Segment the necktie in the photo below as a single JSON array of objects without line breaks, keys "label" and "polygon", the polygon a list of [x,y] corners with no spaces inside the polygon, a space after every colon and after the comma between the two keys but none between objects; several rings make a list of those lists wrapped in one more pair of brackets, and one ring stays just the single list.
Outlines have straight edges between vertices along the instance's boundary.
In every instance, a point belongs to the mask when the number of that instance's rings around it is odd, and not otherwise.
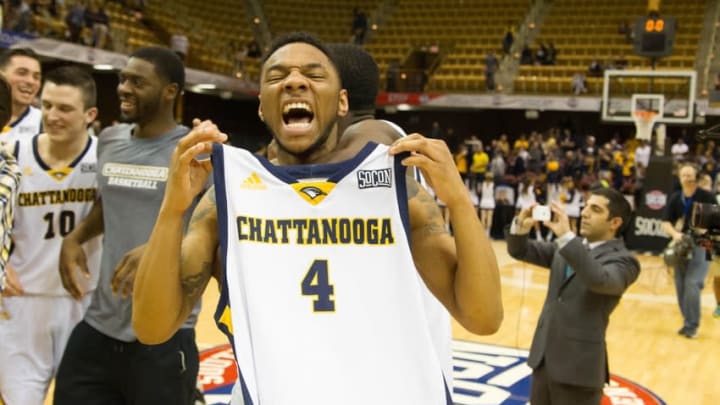
[{"label": "necktie", "polygon": [[[574,274],[574,270],[568,265],[566,265],[565,272],[565,277],[564,279],[566,280],[571,276]],[[588,252],[590,251],[590,248],[586,242],[583,242],[583,245]]]}]

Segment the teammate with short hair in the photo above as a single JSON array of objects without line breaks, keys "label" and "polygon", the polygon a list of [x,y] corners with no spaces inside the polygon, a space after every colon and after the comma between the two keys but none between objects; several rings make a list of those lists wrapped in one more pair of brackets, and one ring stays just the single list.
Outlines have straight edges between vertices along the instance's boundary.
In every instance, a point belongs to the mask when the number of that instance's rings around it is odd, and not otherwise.
[{"label": "teammate with short hair", "polygon": [[[119,76],[118,92],[121,117],[126,123],[107,128],[99,137],[98,152],[98,185],[103,197],[94,207],[94,215],[90,216],[65,237],[61,251],[60,268],[65,287],[76,297],[82,290],[77,286],[78,268],[83,269],[86,261],[79,246],[89,238],[103,234],[103,251],[98,285],[84,319],[72,332],[56,378],[54,405],[79,404],[189,405],[193,403],[199,361],[194,331],[199,305],[190,310],[169,341],[161,345],[149,346],[138,342],[131,324],[132,307],[130,298],[137,260],[152,229],[152,224],[158,213],[166,182],[170,157],[177,141],[188,132],[188,128],[177,124],[174,115],[174,105],[184,86],[184,66],[175,53],[164,47],[139,48],[132,54]],[[153,271],[165,272],[163,265]]]},{"label": "teammate with short hair", "polygon": [[[348,92],[348,114],[338,120],[338,132],[341,136],[337,147],[328,157],[328,162],[338,162],[354,157],[369,141],[388,145],[407,135],[403,129],[390,121],[375,119],[376,102],[379,88],[379,69],[373,57],[361,46],[347,43],[328,44],[328,46],[341,79],[342,87]],[[422,292],[428,318],[431,336],[449,386],[453,383],[452,351],[452,331],[449,313],[427,288],[423,288]],[[417,170],[416,180],[432,194]]]},{"label": "teammate with short hair", "polygon": [[32,105],[41,87],[41,65],[38,55],[30,48],[16,48],[7,50],[0,55],[0,71],[5,77],[12,90],[12,108],[10,123],[3,127],[0,137],[0,141],[9,144],[20,139],[28,139],[42,131],[42,122],[41,111]]},{"label": "teammate with short hair", "polygon": [[[497,263],[445,142],[415,134],[399,140],[391,147],[370,144],[348,163],[332,165],[307,165],[333,150],[338,144],[337,119],[347,113],[347,96],[327,50],[315,38],[296,33],[277,40],[262,65],[259,114],[270,128],[278,145],[278,167],[239,149],[218,145],[214,147],[215,192],[208,192],[199,203],[184,239],[182,217],[211,171],[211,162],[195,158],[212,149],[210,143],[226,140],[211,122],[202,123],[177,144],[163,206],[139,266],[134,292],[133,323],[140,339],[149,343],[161,343],[171,336],[207,286],[219,244],[224,262],[221,303],[216,314],[219,324],[231,336],[239,368],[245,403],[343,404],[452,403],[429,334],[420,292],[423,281],[466,329],[483,335],[496,331],[503,317]],[[446,233],[436,202],[405,173],[404,166],[418,166],[450,210],[456,236]],[[282,331],[291,330],[293,338],[288,341]],[[164,272],[152,271],[162,265]]]},{"label": "teammate with short hair", "polygon": [[95,82],[89,74],[78,67],[61,67],[47,74],[41,100],[44,133],[18,141],[15,148],[20,169],[23,175],[16,204],[12,237],[14,244],[8,269],[17,283],[3,292],[3,300],[10,319],[0,320],[0,378],[0,393],[8,404],[42,405],[49,385],[57,369],[69,335],[84,313],[96,283],[100,259],[101,243],[99,238],[90,239],[82,248],[88,259],[89,275],[81,281],[85,294],[78,300],[73,299],[63,288],[58,272],[58,258],[63,237],[73,230],[75,224],[88,215],[97,196],[96,161],[96,139],[87,134],[87,125],[97,117]]}]

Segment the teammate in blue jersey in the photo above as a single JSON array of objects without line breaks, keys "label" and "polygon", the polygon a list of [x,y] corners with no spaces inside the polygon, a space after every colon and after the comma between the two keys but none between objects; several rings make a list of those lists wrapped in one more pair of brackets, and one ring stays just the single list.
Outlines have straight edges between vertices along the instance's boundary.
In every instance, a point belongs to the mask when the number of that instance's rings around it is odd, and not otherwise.
[{"label": "teammate in blue jersey", "polygon": [[[450,209],[455,236],[446,233],[440,212],[432,198],[410,178],[396,177],[397,205],[409,211],[408,235],[396,218],[403,216],[392,210],[397,253],[403,263],[414,263],[423,282],[465,328],[479,334],[495,333],[503,316],[497,263],[445,143],[415,134],[397,141],[389,150],[390,158],[383,147],[369,148],[350,163],[341,166],[358,174],[360,169],[401,173],[400,166],[418,166],[427,180]],[[212,162],[195,158],[212,150],[211,142],[223,142],[226,138],[211,122],[203,122],[179,143],[174,154],[164,200],[157,221],[139,267],[133,294],[133,324],[139,340],[151,344],[164,342],[176,331],[204,290],[212,274],[214,256],[222,238],[235,223],[236,213],[225,210],[219,215],[214,191],[207,193],[197,207],[184,240],[182,217],[212,169]],[[337,119],[347,114],[347,96],[328,52],[320,42],[302,33],[278,39],[263,62],[259,113],[272,132],[278,147],[278,162],[281,166],[298,165],[297,173],[310,171],[319,176],[340,166],[304,166],[333,151],[338,145]],[[217,163],[224,162],[223,153],[228,153],[224,174],[231,174],[239,164],[252,166],[262,175],[220,182],[229,193],[217,192],[222,201],[237,202],[232,190],[261,191],[253,197],[245,191],[247,206],[262,211],[262,202],[293,203],[304,218],[309,208],[292,200],[277,200],[273,195],[298,195],[269,174],[278,172],[288,177],[294,169],[275,168],[248,158],[245,154],[224,146],[213,153]],[[325,384],[322,378],[312,381],[313,372],[335,372],[327,389],[334,392],[344,385],[348,392],[363,391],[357,398],[336,398],[335,403],[360,403],[361,398],[375,397],[374,403],[388,403],[387,381],[374,381],[380,388],[355,381],[352,367],[339,361],[349,355],[347,349],[337,352],[335,347],[315,344],[311,338],[306,349],[317,354],[317,362],[337,368],[319,370],[316,364],[305,362],[308,372],[294,375],[316,388]],[[223,287],[234,292],[228,303],[229,309],[219,314],[219,322],[235,335],[252,333],[251,326],[266,330],[275,324],[275,335],[288,332],[283,326],[292,319],[273,319],[272,312],[263,317],[262,308],[244,306],[237,294],[242,293],[243,282],[227,282],[237,276],[254,276],[231,265],[244,258],[224,254]],[[257,360],[254,364],[262,373],[245,368],[249,354],[263,357],[259,342],[233,341],[249,347],[237,348],[245,403],[260,403],[283,393],[282,385],[274,385],[282,367],[271,369]],[[405,288],[392,297],[366,289],[362,302],[342,302],[340,280],[336,297],[340,308],[373,304],[373,312],[357,319],[358,325],[371,326],[361,333],[383,332],[388,339],[403,332],[396,327],[372,329],[374,317],[384,319],[374,300],[391,310],[396,302],[408,303],[408,318],[418,316],[419,289]],[[331,182],[332,177],[317,182],[322,198],[316,205],[322,213],[324,202],[336,198],[332,186],[342,190],[343,202],[355,196],[358,201],[334,205],[342,214],[362,209],[374,221],[384,217],[389,207],[371,203],[370,194],[362,194],[343,178]],[[311,265],[305,278],[297,281],[297,295],[318,295],[315,311],[334,310],[327,262],[320,260]],[[437,357],[431,350],[418,354],[417,362],[401,366],[417,369],[411,373],[437,379],[414,385],[413,390],[432,393],[432,398],[416,403],[448,403],[450,394],[437,391],[442,378]],[[394,353],[374,344],[353,349],[362,356],[376,358],[379,351],[388,357],[374,365],[377,372],[393,365]],[[284,265],[293,257],[280,250],[274,261],[262,263],[264,275],[284,276]],[[298,404],[333,403],[329,400],[316,402],[314,396],[330,398],[318,389],[304,391],[291,402]],[[326,330],[338,333],[333,326],[342,316],[324,315],[312,321],[327,320]],[[283,357],[294,370],[305,353],[300,347],[296,356]],[[418,282],[417,273],[408,279],[403,266],[392,266],[409,284]],[[293,212],[280,206],[273,217],[293,218]],[[291,329],[293,337],[309,336],[308,327]],[[341,259],[342,253],[320,245],[332,256]],[[385,279],[373,277],[364,283],[384,284]],[[242,318],[247,310],[260,317]],[[264,249],[280,249],[280,245],[266,244]],[[373,190],[381,194],[386,188],[380,185]],[[304,190],[301,179],[292,182]],[[412,338],[402,340],[415,348]],[[265,187],[276,194],[261,194]],[[429,341],[426,332],[417,340]],[[251,249],[246,256],[257,255],[258,251]],[[229,226],[220,229],[218,220]],[[391,165],[394,158],[402,165]],[[362,270],[352,274],[362,276]],[[166,271],[152,271],[161,267]]]}]

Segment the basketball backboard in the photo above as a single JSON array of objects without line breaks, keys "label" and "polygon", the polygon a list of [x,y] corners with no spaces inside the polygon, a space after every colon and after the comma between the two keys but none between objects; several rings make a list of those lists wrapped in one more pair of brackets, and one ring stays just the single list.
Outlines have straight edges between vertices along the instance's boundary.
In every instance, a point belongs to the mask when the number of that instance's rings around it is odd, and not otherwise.
[{"label": "basketball backboard", "polygon": [[[664,123],[689,124],[694,120],[696,77],[696,71],[662,70],[606,70],[603,83],[602,106],[602,120],[610,122],[635,122],[633,111],[637,109],[658,112],[657,123]],[[652,95],[662,96],[662,106],[653,105],[643,106],[636,103],[651,102],[658,99]],[[633,98],[633,95],[650,96]]]}]

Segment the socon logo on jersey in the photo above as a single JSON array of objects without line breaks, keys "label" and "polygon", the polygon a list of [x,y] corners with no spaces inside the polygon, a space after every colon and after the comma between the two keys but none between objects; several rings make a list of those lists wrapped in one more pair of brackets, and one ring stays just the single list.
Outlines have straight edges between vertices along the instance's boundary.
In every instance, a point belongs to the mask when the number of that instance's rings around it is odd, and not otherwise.
[{"label": "socon logo on jersey", "polygon": [[96,163],[81,163],[80,167],[81,173],[94,173],[97,171],[97,167]]},{"label": "socon logo on jersey", "polygon": [[651,190],[646,194],[645,199],[647,207],[652,210],[658,210],[664,208],[666,204],[667,196],[666,194],[659,190]]},{"label": "socon logo on jersey", "polygon": [[[453,341],[453,401],[455,405],[525,405],[529,404],[530,380],[532,371],[526,364],[528,352],[524,350],[464,341]],[[199,380],[205,392],[205,398],[208,405],[227,404],[230,400],[233,383],[238,377],[231,346],[223,345],[200,353],[200,363]],[[605,389],[601,405],[667,405],[649,390],[621,377],[611,375],[611,382]]]},{"label": "socon logo on jersey", "polygon": [[357,172],[358,186],[361,189],[381,187],[392,187],[392,171],[389,169],[369,170],[361,170]]}]

